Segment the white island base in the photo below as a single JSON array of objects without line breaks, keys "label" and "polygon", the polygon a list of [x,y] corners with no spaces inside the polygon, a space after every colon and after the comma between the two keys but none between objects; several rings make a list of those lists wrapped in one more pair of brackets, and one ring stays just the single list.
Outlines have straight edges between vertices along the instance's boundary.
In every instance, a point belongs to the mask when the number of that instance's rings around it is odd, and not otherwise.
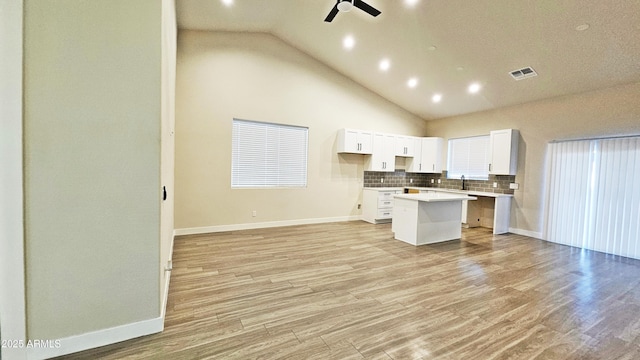
[{"label": "white island base", "polygon": [[473,200],[477,198],[464,195],[460,195],[440,193],[421,194],[404,194],[395,196],[392,219],[392,229],[395,239],[403,241],[413,245],[420,245],[447,241],[461,238],[461,222],[462,200]]}]

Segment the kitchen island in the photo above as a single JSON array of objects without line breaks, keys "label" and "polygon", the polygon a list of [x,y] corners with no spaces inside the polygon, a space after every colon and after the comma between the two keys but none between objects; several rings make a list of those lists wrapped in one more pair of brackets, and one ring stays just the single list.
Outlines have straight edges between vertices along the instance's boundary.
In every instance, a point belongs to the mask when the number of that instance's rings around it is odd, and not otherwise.
[{"label": "kitchen island", "polygon": [[474,200],[478,198],[467,195],[439,192],[432,192],[428,193],[408,194],[399,194],[394,196],[394,202],[392,220],[392,229],[395,239],[403,241],[413,245],[421,245],[457,239],[461,238],[461,224],[462,202],[466,200]]}]

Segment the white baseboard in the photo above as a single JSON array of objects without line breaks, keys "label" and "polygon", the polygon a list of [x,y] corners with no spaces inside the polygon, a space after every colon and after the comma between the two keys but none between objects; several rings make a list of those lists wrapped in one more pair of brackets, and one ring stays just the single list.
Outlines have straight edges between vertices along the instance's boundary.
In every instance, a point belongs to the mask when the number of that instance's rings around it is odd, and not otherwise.
[{"label": "white baseboard", "polygon": [[188,228],[176,229],[174,232],[176,236],[221,232],[244,230],[264,228],[279,227],[297,225],[317,224],[322,223],[339,222],[361,220],[361,215],[354,216],[333,217],[325,218],[300,219],[292,220],[253,223],[235,224]]},{"label": "white baseboard", "polygon": [[536,232],[528,230],[521,229],[515,228],[509,228],[509,232],[514,234],[526,236],[542,240],[544,240],[541,232]]},{"label": "white baseboard", "polygon": [[[168,271],[168,276],[166,276],[165,283],[163,298],[162,300],[161,315],[160,317],[164,320],[166,312],[166,308],[168,300],[169,287],[170,285],[171,271]],[[174,246],[174,242],[176,234],[175,233],[175,229],[174,229],[172,237],[169,251],[170,251],[169,261],[172,261],[172,257]]]},{"label": "white baseboard", "polygon": [[163,331],[164,317],[159,317],[151,319],[115,327],[51,341],[51,346],[41,347],[32,347],[27,349],[27,359],[32,360],[40,360],[69,354],[112,344],[131,339]]}]

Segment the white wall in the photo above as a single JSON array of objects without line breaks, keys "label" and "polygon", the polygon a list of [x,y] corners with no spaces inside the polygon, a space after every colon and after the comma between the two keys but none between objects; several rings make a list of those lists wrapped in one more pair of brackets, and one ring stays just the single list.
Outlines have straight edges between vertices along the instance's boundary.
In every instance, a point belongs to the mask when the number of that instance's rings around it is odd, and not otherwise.
[{"label": "white wall", "polygon": [[[341,128],[348,127],[411,135],[425,135],[423,121],[272,36],[263,34],[180,31],[178,38],[177,97],[176,108],[176,229],[209,230],[235,224],[267,224],[324,219],[346,219],[359,217],[361,213],[356,207],[361,200],[363,155],[337,155],[335,145],[336,133]],[[230,189],[231,151],[231,131],[233,118],[297,125],[309,127],[308,188],[302,189],[258,190]],[[251,217],[254,209],[257,217]]]},{"label": "white wall", "polygon": [[515,191],[511,217],[511,228],[521,233],[538,237],[542,237],[545,188],[545,159],[547,143],[552,140],[585,138],[627,134],[640,134],[640,83],[631,83],[626,85],[573,95],[544,100],[506,108],[426,122],[429,135],[447,138],[486,134],[491,130],[510,128],[519,129],[521,138],[519,149],[518,170],[515,181],[520,184],[520,189]]},{"label": "white wall", "polygon": [[165,270],[169,265],[172,255],[174,224],[174,192],[175,114],[175,84],[177,37],[176,11],[174,0],[162,0],[162,81],[161,90],[162,94],[161,133],[161,185],[167,189],[167,198],[161,204],[161,216],[160,281],[160,294],[162,301],[162,312],[166,311],[166,304],[168,293],[168,287],[170,279],[170,272]]},{"label": "white wall", "polygon": [[[0,152],[0,224],[0,339],[5,340],[24,340],[26,336],[26,328],[24,286],[23,208],[22,153],[22,15],[23,5],[22,1],[2,1],[0,5]],[[7,360],[14,359],[24,359],[27,353],[23,350],[1,346],[0,351],[0,358]]]},{"label": "white wall", "polygon": [[[25,2],[24,45],[24,148],[27,303],[28,337],[32,339],[67,339],[80,335],[158,318],[160,314],[160,207],[161,15],[161,0],[127,1],[29,0]],[[110,341],[108,337],[93,336],[102,341]]]}]

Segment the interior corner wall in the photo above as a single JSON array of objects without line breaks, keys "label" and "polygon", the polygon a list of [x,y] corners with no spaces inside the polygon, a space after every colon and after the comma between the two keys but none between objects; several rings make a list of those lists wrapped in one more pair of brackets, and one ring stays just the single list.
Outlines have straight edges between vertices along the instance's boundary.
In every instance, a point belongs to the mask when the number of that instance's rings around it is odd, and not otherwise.
[{"label": "interior corner wall", "polygon": [[[178,36],[178,56],[176,98],[176,201],[175,213],[176,229],[197,228],[235,224],[282,222],[297,220],[357,218],[362,214],[356,205],[361,202],[364,155],[336,154],[336,134],[342,127],[420,136],[424,135],[424,121],[391,103],[273,36],[262,33],[221,33],[180,30]],[[231,145],[232,123],[233,118],[303,126],[309,127],[308,186],[302,189],[231,189]]]},{"label": "interior corner wall", "polygon": [[514,194],[511,217],[511,228],[526,234],[542,238],[545,204],[545,160],[547,144],[553,140],[588,138],[623,135],[640,135],[640,82],[600,90],[528,103],[494,110],[442,119],[427,122],[427,132],[432,136],[440,136],[446,139],[483,134],[487,134],[492,130],[509,128],[520,129],[520,139],[516,180],[520,187]]},{"label": "interior corner wall", "polygon": [[24,6],[24,131],[25,243],[28,338],[33,339],[61,339],[157,318],[160,314],[159,284],[160,262],[160,183],[161,25],[161,0],[128,1],[26,0]]}]

